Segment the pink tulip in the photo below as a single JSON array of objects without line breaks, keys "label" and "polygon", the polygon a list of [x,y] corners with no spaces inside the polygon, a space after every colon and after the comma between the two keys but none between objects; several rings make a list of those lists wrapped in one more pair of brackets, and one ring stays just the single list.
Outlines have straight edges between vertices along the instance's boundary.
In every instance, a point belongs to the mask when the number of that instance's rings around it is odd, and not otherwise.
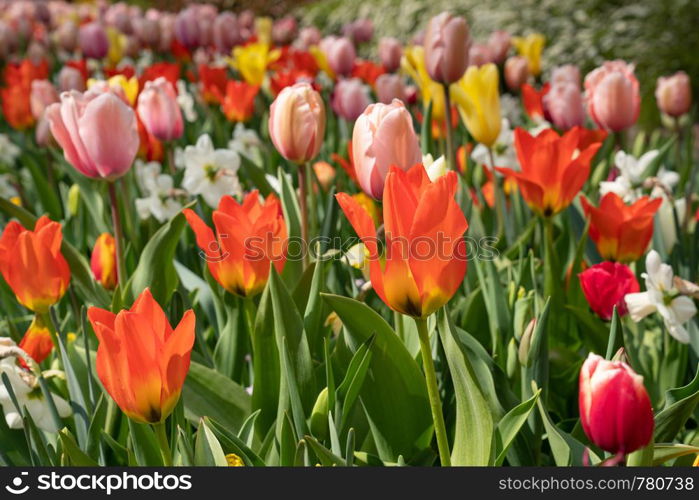
[{"label": "pink tulip", "polygon": [[640,111],[640,99],[639,83],[634,74],[634,67],[620,60],[607,62],[587,75],[585,79],[586,100],[588,113],[599,127],[616,132],[632,126],[638,118]]},{"label": "pink tulip", "polygon": [[175,36],[174,29],[176,19],[174,15],[167,14],[161,16],[158,21],[160,32],[159,50],[167,53],[170,49]]},{"label": "pink tulip", "polygon": [[639,292],[640,288],[634,273],[629,267],[618,262],[606,261],[589,267],[578,275],[583,293],[590,307],[601,319],[608,321],[612,319],[614,307],[616,306],[618,315],[623,317],[628,311],[624,298],[627,294]]},{"label": "pink tulip", "polygon": [[580,69],[576,65],[568,64],[567,65],[559,66],[553,69],[551,76],[551,84],[554,85],[559,82],[563,81],[570,82],[580,87],[581,81]]},{"label": "pink tulip", "polygon": [[342,29],[342,32],[344,36],[349,38],[355,44],[359,44],[368,42],[373,38],[374,30],[373,22],[369,19],[359,19],[349,23],[345,24]]},{"label": "pink tulip", "polygon": [[35,141],[39,147],[45,147],[54,144],[53,138],[50,131],[50,125],[47,118],[44,116],[38,119],[35,130]]},{"label": "pink tulip", "polygon": [[198,14],[198,10],[196,6],[191,6],[177,13],[174,23],[174,34],[177,40],[187,49],[192,50],[200,46],[202,35]]},{"label": "pink tulip", "polygon": [[223,54],[229,54],[234,46],[242,42],[238,20],[235,15],[229,12],[223,12],[214,20],[212,31],[213,42],[219,52]]},{"label": "pink tulip", "polygon": [[413,127],[412,117],[401,101],[395,100],[390,104],[379,103],[368,106],[355,122],[352,139],[352,150],[355,169],[360,185],[365,192],[377,200],[382,198],[385,179],[391,166],[396,166],[403,170],[407,170],[422,160],[418,139]]},{"label": "pink tulip", "polygon": [[406,101],[406,89],[402,77],[396,74],[387,73],[379,76],[375,83],[375,89],[379,103],[390,104],[395,99]]},{"label": "pink tulip", "polygon": [[134,32],[138,39],[143,45],[154,48],[158,46],[160,39],[160,27],[159,20],[146,17],[134,19],[132,23],[133,24]]},{"label": "pink tulip", "polygon": [[299,34],[298,39],[298,43],[301,49],[308,50],[311,46],[319,44],[322,37],[320,30],[314,26],[310,26],[302,28]]},{"label": "pink tulip", "polygon": [[291,43],[296,36],[298,26],[296,19],[292,16],[287,16],[277,20],[273,23],[272,30],[272,38],[275,44],[280,45],[287,45]]},{"label": "pink tulip", "polygon": [[281,155],[288,160],[300,164],[310,161],[317,156],[324,138],[326,118],[322,97],[307,82],[301,82],[285,88],[281,91],[271,105],[268,125],[271,138],[274,145]]},{"label": "pink tulip", "polygon": [[670,116],[675,117],[683,115],[689,111],[692,103],[691,86],[689,77],[685,72],[681,71],[669,77],[661,77],[658,79],[655,94],[658,107],[664,113]]},{"label": "pink tulip", "polygon": [[482,44],[474,44],[469,48],[469,66],[475,66],[479,67],[485,64],[493,62],[493,55],[488,45]]},{"label": "pink tulip", "polygon": [[580,370],[579,385],[579,408],[582,427],[586,434],[595,445],[611,453],[627,454],[646,446],[652,438],[654,426],[654,418],[650,400],[643,383],[643,378],[624,362],[618,361],[608,361],[591,352]]},{"label": "pink tulip", "polygon": [[487,43],[491,51],[494,63],[499,64],[506,60],[511,44],[511,37],[509,33],[505,31],[499,30],[491,33]]},{"label": "pink tulip", "polygon": [[329,65],[333,72],[340,76],[346,76],[350,74],[353,68],[354,62],[356,58],[356,53],[353,43],[347,38],[328,37],[321,41],[321,49],[325,54]]},{"label": "pink tulip", "polygon": [[139,147],[139,139],[135,114],[132,109],[112,93],[108,92],[100,94],[89,92],[83,94],[74,91],[61,94],[61,102],[50,105],[45,112],[49,122],[52,135],[63,149],[66,160],[75,168],[88,177],[105,179],[111,181],[123,175],[130,169]]},{"label": "pink tulip", "polygon": [[137,111],[140,118],[147,131],[161,141],[169,141],[177,139],[182,136],[184,127],[182,115],[177,99],[177,95],[171,84],[163,77],[159,77],[155,80],[146,82],[145,86],[138,98]]},{"label": "pink tulip", "polygon": [[505,81],[509,89],[513,91],[518,91],[524,83],[526,83],[530,75],[526,58],[519,56],[511,56],[505,61],[504,71]]},{"label": "pink tulip", "polygon": [[582,94],[578,86],[573,83],[564,81],[560,81],[551,87],[550,91],[543,97],[543,104],[544,108],[550,117],[554,125],[560,129],[567,130],[575,126],[582,126],[584,122],[585,118],[584,106]]},{"label": "pink tulip", "polygon": [[62,92],[74,90],[81,92],[85,91],[86,87],[84,78],[81,72],[75,68],[68,66],[64,66],[59,72],[57,77],[59,90]]},{"label": "pink tulip", "polygon": [[385,37],[380,39],[378,47],[378,53],[381,63],[388,72],[395,72],[400,66],[402,54],[402,47],[400,42],[395,38],[389,37]]},{"label": "pink tulip", "polygon": [[62,49],[68,52],[73,52],[76,48],[78,44],[78,28],[74,22],[69,20],[63,23],[54,31],[54,39],[56,44]]},{"label": "pink tulip", "polygon": [[42,116],[47,106],[59,101],[58,93],[49,80],[35,80],[31,82],[30,105],[32,115],[38,120]]},{"label": "pink tulip", "polygon": [[109,47],[109,41],[103,26],[97,22],[92,22],[81,27],[78,35],[80,47],[85,57],[97,59],[102,59],[107,55]]},{"label": "pink tulip", "polygon": [[452,16],[449,12],[444,12],[430,19],[424,38],[425,62],[429,76],[434,80],[446,84],[450,84],[460,79],[465,72],[468,65],[470,42],[469,28],[464,18]]},{"label": "pink tulip", "polygon": [[369,97],[366,89],[361,80],[356,77],[351,79],[343,79],[339,81],[335,87],[332,100],[332,107],[336,114],[348,121],[353,122],[359,117],[370,103]]}]

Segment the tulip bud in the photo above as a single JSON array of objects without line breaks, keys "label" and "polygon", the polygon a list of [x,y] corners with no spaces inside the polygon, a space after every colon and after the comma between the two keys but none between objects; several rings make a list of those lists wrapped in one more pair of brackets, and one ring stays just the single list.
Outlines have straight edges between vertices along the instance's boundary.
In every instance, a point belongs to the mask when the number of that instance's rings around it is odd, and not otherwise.
[{"label": "tulip bud", "polygon": [[616,132],[632,126],[636,121],[640,112],[640,99],[639,83],[634,74],[633,65],[629,65],[622,61],[609,61],[587,75],[585,79],[586,100],[588,113],[599,127]]},{"label": "tulip bud", "polygon": [[582,94],[578,86],[570,82],[564,82],[555,83],[550,90],[543,98],[542,102],[546,112],[555,126],[563,130],[567,130],[575,126],[583,126],[585,118],[583,100]]},{"label": "tulip bud", "polygon": [[137,112],[143,124],[148,132],[159,140],[164,141],[169,141],[177,139],[182,136],[184,127],[182,113],[177,100],[177,95],[171,84],[163,77],[159,77],[155,80],[146,82],[145,86],[138,98]]},{"label": "tulip bud", "polygon": [[177,40],[185,47],[190,50],[197,48],[200,44],[201,34],[200,25],[196,7],[192,6],[183,10],[176,16],[174,24],[174,34]]},{"label": "tulip bud", "polygon": [[31,111],[33,115],[37,120],[41,118],[46,107],[51,104],[60,100],[57,92],[49,80],[35,80],[31,82],[30,105]]},{"label": "tulip bud", "polygon": [[57,79],[60,92],[66,92],[72,90],[83,92],[86,88],[84,77],[80,71],[75,68],[69,66],[65,66],[59,71]]},{"label": "tulip bud", "polygon": [[504,66],[505,80],[509,89],[513,91],[518,91],[523,84],[526,83],[529,78],[528,61],[522,56],[512,56],[507,59]]},{"label": "tulip bud", "polygon": [[281,91],[271,106],[268,126],[270,135],[273,143],[281,155],[288,160],[299,164],[309,161],[317,156],[324,138],[326,117],[322,97],[307,83],[301,82],[285,88]]},{"label": "tulip bud", "polygon": [[429,76],[434,80],[441,83],[450,84],[455,82],[461,78],[467,68],[470,43],[469,28],[464,18],[452,16],[449,12],[444,12],[430,19],[424,38],[425,62]]},{"label": "tulip bud", "polygon": [[529,357],[532,340],[537,324],[536,318],[532,318],[525,329],[521,337],[519,345],[518,357],[519,361],[522,366],[529,366]]},{"label": "tulip bud", "polygon": [[387,73],[379,76],[375,83],[375,89],[379,103],[390,104],[395,99],[406,101],[406,89],[401,76],[394,74]]},{"label": "tulip bud", "polygon": [[378,47],[378,53],[381,63],[388,72],[394,72],[399,68],[402,55],[402,47],[400,42],[395,38],[389,37],[385,37],[380,39]]},{"label": "tulip bud", "polygon": [[651,441],[654,427],[654,418],[650,400],[643,383],[643,377],[639,376],[628,364],[618,361],[608,361],[591,352],[580,370],[579,385],[579,408],[582,427],[589,439],[600,448],[613,454],[627,454],[644,447]]},{"label": "tulip bud", "polygon": [[97,239],[93,248],[90,262],[93,275],[95,279],[105,288],[109,290],[113,290],[117,284],[116,247],[114,237],[108,233],[102,233]]},{"label": "tulip bud", "polygon": [[238,21],[234,14],[227,12],[222,12],[214,21],[212,31],[213,42],[219,52],[223,54],[229,54],[234,46],[242,42]]},{"label": "tulip bud", "polygon": [[333,72],[338,75],[345,76],[351,73],[356,57],[356,52],[353,44],[348,38],[329,38],[322,41],[321,47],[326,56],[329,65]]},{"label": "tulip bud", "polygon": [[505,31],[499,30],[491,33],[488,39],[488,43],[494,62],[498,64],[502,63],[506,58],[511,45],[511,38],[509,33]]},{"label": "tulip bud", "polygon": [[68,192],[68,212],[73,216],[77,215],[80,203],[80,196],[81,198],[80,188],[78,184],[73,184],[70,188]]},{"label": "tulip bud", "polygon": [[332,185],[335,178],[335,168],[327,162],[323,161],[318,161],[313,164],[314,173],[320,185],[324,191],[328,191]]},{"label": "tulip bud", "polygon": [[624,298],[627,294],[640,291],[639,285],[634,274],[625,264],[607,261],[590,267],[578,275],[580,280],[581,287],[591,309],[603,320],[608,321],[612,318],[614,305],[619,316],[623,316],[628,312]]},{"label": "tulip bud", "polygon": [[554,85],[560,82],[569,82],[574,84],[579,87],[581,83],[581,77],[579,68],[577,66],[570,64],[553,68],[551,75],[551,84]]},{"label": "tulip bud", "polygon": [[353,78],[346,80],[340,80],[335,87],[332,100],[332,107],[336,114],[350,122],[354,122],[363,112],[370,103],[368,93],[365,87],[358,78]]},{"label": "tulip bud", "polygon": [[681,71],[669,77],[661,77],[658,79],[655,94],[658,107],[664,113],[670,116],[675,117],[683,115],[689,111],[692,103],[691,86],[689,77],[685,72]]},{"label": "tulip bud", "polygon": [[82,26],[79,31],[79,42],[81,50],[86,57],[96,59],[101,59],[107,56],[109,48],[109,41],[104,27],[99,22],[92,22]]},{"label": "tulip bud", "polygon": [[407,170],[421,161],[422,157],[417,137],[413,128],[412,117],[401,101],[395,100],[390,104],[371,104],[356,121],[353,131],[352,148],[355,171],[361,187],[368,194],[378,200],[382,199],[385,180],[391,166],[395,166],[403,170]]},{"label": "tulip bud", "polygon": [[133,23],[134,31],[138,39],[143,45],[154,48],[158,46],[160,39],[160,26],[158,20],[146,18],[135,19]]},{"label": "tulip bud", "polygon": [[326,386],[319,394],[311,412],[310,424],[310,428],[314,436],[316,436],[322,439],[327,436],[329,423],[328,422],[328,390]]},{"label": "tulip bud", "polygon": [[369,19],[358,19],[354,21],[346,24],[342,28],[343,35],[349,38],[355,45],[368,42],[372,39],[374,31],[373,22]]}]

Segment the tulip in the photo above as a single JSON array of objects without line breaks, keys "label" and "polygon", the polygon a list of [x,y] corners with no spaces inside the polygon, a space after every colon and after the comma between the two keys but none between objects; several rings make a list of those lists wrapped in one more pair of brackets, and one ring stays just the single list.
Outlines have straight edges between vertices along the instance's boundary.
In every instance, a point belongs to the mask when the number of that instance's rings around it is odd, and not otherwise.
[{"label": "tulip", "polygon": [[99,343],[96,359],[97,374],[105,389],[125,414],[136,422],[156,424],[164,422],[176,405],[189,369],[191,351],[195,338],[195,314],[191,309],[185,312],[174,331],[160,305],[152,297],[150,290],[146,288],[140,295],[129,310],[122,310],[117,314],[95,307],[88,308],[88,317]]},{"label": "tulip", "polygon": [[264,80],[265,73],[268,66],[279,58],[282,53],[277,49],[271,51],[268,45],[260,42],[250,43],[244,46],[236,46],[233,50],[234,67],[236,68],[246,82],[252,85],[261,86]]},{"label": "tulip", "polygon": [[37,221],[33,231],[27,229],[14,220],[7,224],[0,238],[0,272],[22,305],[39,314],[47,313],[49,307],[59,301],[66,291],[70,280],[70,270],[66,261],[61,252],[62,232],[60,224],[42,216]]},{"label": "tulip", "polygon": [[533,33],[524,38],[520,37],[515,37],[511,40],[519,54],[527,59],[529,72],[532,75],[536,77],[541,73],[541,55],[545,42],[545,37],[538,33]]},{"label": "tulip", "polygon": [[242,297],[251,297],[262,291],[269,277],[271,262],[277,271],[281,273],[286,261],[287,231],[280,201],[276,196],[270,194],[262,204],[257,190],[246,195],[241,205],[231,196],[221,197],[217,210],[213,211],[213,221],[216,231],[216,235],[193,210],[186,208],[183,212],[196,237],[197,244],[205,257],[209,271],[214,278],[226,291]]},{"label": "tulip", "polygon": [[155,80],[146,82],[145,87],[138,98],[137,112],[147,131],[161,141],[169,141],[181,138],[184,128],[182,113],[177,100],[177,95],[171,84],[164,77],[160,77]]},{"label": "tulip", "polygon": [[69,66],[65,66],[59,71],[57,79],[59,90],[62,92],[73,90],[80,92],[86,91],[86,83],[84,78],[80,71],[75,68]]},{"label": "tulip", "polygon": [[402,101],[406,101],[406,89],[401,76],[394,74],[383,74],[378,77],[375,83],[375,89],[378,101],[385,104],[390,104],[395,99]]},{"label": "tulip", "polygon": [[594,207],[584,196],[581,200],[585,215],[590,218],[589,236],[595,243],[602,259],[630,262],[637,260],[644,254],[653,236],[654,217],[662,202],[662,198],[651,199],[644,196],[631,205],[626,205],[616,193],[609,192],[601,199],[599,208]]},{"label": "tulip", "polygon": [[230,12],[223,12],[215,18],[212,28],[212,35],[214,43],[219,53],[228,54],[234,46],[242,42],[242,38],[240,35],[240,28],[236,16]]},{"label": "tulip", "polygon": [[402,45],[396,38],[390,37],[385,37],[380,39],[378,46],[378,55],[381,63],[388,72],[394,72],[399,68],[402,55]]},{"label": "tulip", "polygon": [[643,383],[643,377],[634,372],[632,368],[623,362],[606,360],[591,352],[580,370],[579,385],[579,408],[582,427],[589,439],[600,448],[613,454],[627,454],[644,447],[651,441],[654,428],[654,418],[650,400]]},{"label": "tulip", "polygon": [[626,129],[634,124],[638,118],[640,111],[640,99],[639,83],[634,74],[634,66],[618,60],[605,62],[602,66],[594,70],[585,77],[586,100],[588,113],[599,127],[615,132]]},{"label": "tulip", "polygon": [[37,122],[35,130],[35,141],[39,147],[46,147],[50,145],[55,145],[55,142],[52,137],[50,131],[50,125],[46,117],[42,116]]},{"label": "tulip", "polygon": [[479,67],[494,61],[493,55],[488,45],[475,43],[470,46],[469,52],[469,66],[475,66]]},{"label": "tulip", "polygon": [[134,19],[133,26],[136,37],[143,45],[153,48],[157,48],[160,41],[160,26],[158,20],[145,17],[143,18]]},{"label": "tulip", "polygon": [[61,103],[55,103],[46,108],[46,115],[49,121],[52,135],[63,149],[66,160],[81,173],[89,177],[106,179],[112,181],[123,175],[130,169],[139,147],[139,139],[135,114],[132,109],[112,93],[95,94],[90,92],[82,93],[72,91],[61,94]]},{"label": "tulip", "polygon": [[307,83],[298,83],[292,86],[284,88],[271,105],[268,127],[271,139],[276,148],[283,157],[290,161],[301,164],[310,161],[318,154],[324,138],[326,117],[322,97]]},{"label": "tulip", "polygon": [[351,39],[353,43],[357,45],[363,43],[369,42],[373,37],[374,29],[373,22],[369,19],[358,19],[354,21],[346,24],[342,28],[343,35]]},{"label": "tulip", "polygon": [[360,80],[356,78],[340,80],[335,87],[332,100],[332,107],[336,114],[350,122],[354,122],[364,111],[370,103],[368,92]]},{"label": "tulip", "polygon": [[452,16],[449,12],[444,12],[430,19],[424,39],[425,60],[427,71],[432,79],[443,84],[450,84],[455,82],[463,76],[468,64],[468,58],[470,42],[469,28],[464,18]]},{"label": "tulip", "polygon": [[195,6],[191,6],[177,13],[174,23],[174,36],[186,49],[192,50],[200,46],[201,32],[198,14],[198,10]]},{"label": "tulip", "polygon": [[521,90],[523,105],[528,116],[536,122],[550,118],[547,113],[543,103],[544,98],[551,88],[550,83],[547,82],[538,90],[528,83],[524,83],[521,87]]},{"label": "tulip", "polygon": [[[19,348],[23,350],[37,363],[43,362],[50,354],[54,346],[51,334],[48,327],[45,323],[46,319],[40,315],[36,315],[19,344]],[[20,364],[25,365],[22,361]]]},{"label": "tulip", "polygon": [[335,75],[346,76],[351,73],[356,57],[356,52],[354,46],[350,40],[344,37],[338,38],[333,37],[325,39],[321,43],[321,48],[324,52],[331,70]]},{"label": "tulip", "polygon": [[0,100],[2,103],[2,111],[5,121],[13,128],[17,130],[25,130],[35,124],[36,120],[31,110],[30,97],[30,87],[23,85],[12,85],[8,87],[0,89]]},{"label": "tulip", "polygon": [[308,50],[311,46],[319,44],[321,40],[322,36],[320,30],[314,26],[309,26],[301,29],[299,33],[298,39],[298,43],[300,47],[304,50]]},{"label": "tulip", "polygon": [[506,60],[511,44],[511,37],[509,33],[505,31],[499,30],[491,33],[487,42],[493,57],[493,62],[499,64]]},{"label": "tulip", "polygon": [[116,243],[114,237],[108,233],[102,233],[97,239],[93,248],[90,262],[93,275],[95,279],[105,288],[112,291],[116,286],[118,282],[116,260]]},{"label": "tulip", "polygon": [[320,185],[324,191],[328,191],[332,185],[336,175],[335,168],[327,162],[322,161],[318,161],[313,164],[313,170],[316,177]]},{"label": "tulip", "polygon": [[417,46],[405,48],[403,59],[401,61],[401,67],[415,82],[419,87],[422,100],[424,107],[432,102],[432,112],[433,120],[439,123],[443,123],[445,119],[446,113],[445,94],[443,86],[430,78],[426,66],[425,61],[424,48]]},{"label": "tulip", "polygon": [[390,104],[371,104],[355,122],[352,139],[352,156],[357,177],[364,192],[378,200],[383,198],[385,180],[392,165],[402,170],[407,170],[421,161],[422,157],[417,137],[413,128],[412,117],[401,101],[395,100]]},{"label": "tulip", "polygon": [[517,91],[526,83],[530,76],[527,61],[523,56],[512,56],[506,60],[504,68],[504,74],[506,83],[509,89],[513,91]]},{"label": "tulip", "polygon": [[515,129],[515,146],[521,169],[517,171],[510,168],[495,168],[502,174],[513,177],[517,183],[526,202],[534,212],[546,217],[556,214],[567,207],[580,190],[589,176],[590,163],[602,143],[593,143],[581,151],[578,148],[581,130],[578,126],[560,136],[552,129],[545,130],[534,137],[525,130],[520,128]]},{"label": "tulip", "polygon": [[480,67],[470,66],[462,79],[451,87],[452,97],[457,105],[462,118],[472,136],[480,143],[490,148],[495,142],[500,132],[501,124],[499,93],[499,80],[497,67],[492,62]]},{"label": "tulip", "polygon": [[633,272],[626,265],[615,262],[606,261],[590,267],[578,275],[581,287],[590,307],[602,320],[609,321],[612,317],[615,305],[619,316],[624,316],[628,311],[624,298],[627,294],[639,292],[640,286]]},{"label": "tulip", "polygon": [[109,49],[109,40],[106,32],[103,26],[97,22],[92,22],[81,27],[78,36],[81,50],[86,57],[96,59],[101,59],[107,56]]},{"label": "tulip", "polygon": [[578,86],[572,83],[564,81],[554,84],[550,91],[541,99],[545,110],[555,126],[562,130],[567,130],[575,126],[581,126],[584,124],[585,116],[583,100],[582,94]]},{"label": "tulip", "polygon": [[551,75],[551,83],[555,85],[556,83],[563,82],[569,82],[579,87],[581,84],[581,79],[580,70],[577,66],[570,64],[560,66],[553,69]]},{"label": "tulip", "polygon": [[272,26],[272,36],[273,42],[277,45],[287,45],[291,43],[296,36],[298,26],[296,19],[292,16],[287,16],[275,21]]},{"label": "tulip", "polygon": [[664,113],[673,117],[678,117],[690,111],[692,100],[690,78],[685,72],[681,71],[669,77],[661,77],[658,79],[655,94],[658,107]]},{"label": "tulip", "polygon": [[229,80],[226,85],[226,91],[221,103],[221,109],[228,120],[234,122],[245,122],[252,118],[254,111],[255,98],[259,91],[259,87],[244,82],[233,80]]},{"label": "tulip", "polygon": [[69,20],[64,22],[55,30],[54,37],[56,44],[62,49],[69,53],[74,51],[78,45],[78,26],[72,21]]}]

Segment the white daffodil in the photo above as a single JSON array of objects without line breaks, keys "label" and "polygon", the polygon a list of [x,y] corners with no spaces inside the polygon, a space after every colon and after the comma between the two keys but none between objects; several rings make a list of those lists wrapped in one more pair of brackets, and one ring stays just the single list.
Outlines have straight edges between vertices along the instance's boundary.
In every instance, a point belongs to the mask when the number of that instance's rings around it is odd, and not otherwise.
[{"label": "white daffodil", "polygon": [[436,159],[437,160],[433,159],[432,155],[428,153],[422,157],[423,165],[428,175],[429,179],[433,182],[440,177],[447,173],[447,167],[445,158],[443,155]]},{"label": "white daffodil", "polygon": [[16,145],[10,141],[9,137],[5,134],[0,134],[0,164],[7,166],[13,165],[15,161],[21,153],[21,149]]},{"label": "white daffodil", "polygon": [[[503,117],[499,134],[495,143],[492,147],[494,166],[518,169],[518,163],[515,149],[514,148],[514,134],[507,119]],[[489,150],[486,146],[479,144],[474,147],[470,157],[478,164],[492,168]]]},{"label": "white daffodil", "polygon": [[646,257],[646,273],[642,274],[646,284],[646,292],[627,294],[625,300],[631,319],[636,322],[655,312],[660,314],[669,333],[681,343],[690,343],[689,335],[683,324],[690,320],[697,312],[696,306],[691,298],[680,293],[675,286],[673,272],[671,266],[662,262],[659,255],[655,250],[651,250]]},{"label": "white daffodil", "polygon": [[240,158],[237,152],[226,149],[215,149],[210,137],[205,134],[200,137],[194,146],[187,146],[184,151],[185,174],[181,185],[185,190],[194,195],[201,195],[208,205],[215,208],[218,204],[221,197],[225,195],[241,195],[241,187],[237,176],[237,172],[240,166]]},{"label": "white daffodil", "polygon": [[[39,428],[49,432],[57,432],[58,430],[52,417],[50,407],[39,385],[35,375],[31,372],[20,367],[17,363],[17,357],[29,357],[11,339],[4,337],[0,339],[0,374],[5,374],[9,381],[18,404],[22,411],[27,411]],[[5,384],[0,382],[0,405],[3,410],[8,427],[12,429],[23,429],[23,421],[20,413],[14,403]],[[51,395],[59,416],[63,418],[70,416],[72,412],[69,404],[62,397]]]},{"label": "white daffodil", "polygon": [[523,120],[522,107],[519,99],[512,95],[506,93],[500,96],[500,101],[501,115],[508,120],[511,125],[520,126],[523,124]]},{"label": "white daffodil", "polygon": [[[642,194],[643,174],[648,166],[659,154],[659,150],[652,150],[643,154],[641,157],[637,158],[623,151],[618,151],[614,157],[614,161],[619,173],[617,177],[612,181],[604,181],[600,182],[600,195],[603,196],[609,192],[613,192],[623,199],[626,203],[631,203],[637,200]],[[670,180],[666,176],[665,180]]]},{"label": "white daffodil", "polygon": [[175,216],[182,209],[182,205],[176,198],[177,192],[174,188],[174,183],[173,178],[169,175],[161,173],[161,167],[159,163],[155,162],[144,163],[137,160],[135,165],[138,185],[145,197],[136,199],[135,203],[138,214],[141,219],[146,219],[152,215],[156,219],[160,222],[164,222]]},{"label": "white daffodil", "polygon": [[194,107],[194,98],[188,91],[186,83],[182,80],[177,80],[177,96],[176,100],[182,111],[184,118],[189,122],[193,122],[197,120],[197,114]]},{"label": "white daffodil", "polygon": [[228,144],[228,149],[252,159],[258,154],[260,149],[263,145],[257,133],[252,129],[247,129],[242,122],[238,122],[235,127],[231,139]]}]

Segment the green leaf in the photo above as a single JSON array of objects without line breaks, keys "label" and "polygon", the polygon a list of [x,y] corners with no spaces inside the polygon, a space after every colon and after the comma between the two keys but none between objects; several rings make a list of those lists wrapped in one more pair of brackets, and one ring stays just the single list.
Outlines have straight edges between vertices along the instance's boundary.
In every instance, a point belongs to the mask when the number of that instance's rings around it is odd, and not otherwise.
[{"label": "green leaf", "polygon": [[492,416],[487,402],[480,390],[469,359],[461,350],[455,340],[453,331],[454,327],[444,307],[437,312],[438,330],[447,361],[454,387],[456,402],[456,413],[455,432],[452,453],[452,464],[456,466],[485,466],[491,463],[494,425]]},{"label": "green leaf", "polygon": [[[283,169],[279,166],[278,171],[278,178],[280,186],[280,196],[289,238],[297,242],[301,242],[302,235],[300,210],[295,191]],[[284,280],[290,288],[297,283],[303,272],[303,260],[297,257],[296,258],[287,260],[284,267],[283,274]],[[302,242],[303,245],[308,242]]]},{"label": "green leaf", "polygon": [[281,368],[279,354],[275,337],[274,318],[269,281],[261,297],[255,321],[254,333],[252,337],[252,348],[254,379],[252,399],[252,408],[261,412],[258,421],[258,429],[265,433],[275,421],[277,412],[280,387]]},{"label": "green leaf", "polygon": [[273,190],[266,178],[264,169],[263,169],[242,153],[240,156],[241,161],[241,172],[244,173],[244,177],[250,180],[251,186],[260,191],[261,195],[265,197],[274,191]]},{"label": "green leaf", "polygon": [[690,383],[685,386],[668,390],[666,394],[666,404],[664,409],[655,416],[655,430],[654,434],[656,442],[671,442],[692,415],[699,402],[699,367],[695,376]]},{"label": "green leaf", "polygon": [[660,149],[658,153],[654,159],[648,164],[641,176],[640,179],[647,179],[656,176],[658,172],[664,161],[665,157],[675,142],[677,137],[676,135],[672,135]]},{"label": "green leaf", "polygon": [[658,466],[670,460],[691,454],[699,454],[699,447],[682,444],[661,443],[654,445],[653,462],[653,466]]},{"label": "green leaf", "polygon": [[138,466],[162,466],[163,463],[159,445],[154,431],[150,425],[138,423],[128,418],[128,425],[130,433],[130,448],[133,452]]},{"label": "green leaf", "polygon": [[334,454],[320,443],[314,436],[305,435],[304,440],[310,447],[320,462],[321,466],[347,466],[346,461]]},{"label": "green leaf", "polygon": [[432,118],[433,102],[434,101],[430,100],[425,109],[423,120],[421,126],[420,141],[421,139],[421,150],[423,154],[429,154],[431,151],[431,142],[432,132],[431,128],[432,124]]},{"label": "green leaf", "polygon": [[237,436],[213,419],[206,417],[204,419],[209,427],[216,435],[225,453],[234,453],[240,457],[247,466],[265,466],[265,464],[259,456],[254,452]]},{"label": "green leaf", "polygon": [[518,433],[528,418],[536,403],[541,392],[539,388],[531,398],[518,405],[511,410],[498,422],[495,435],[496,442],[495,446],[496,454],[495,465],[499,467],[503,463],[509,448]]},{"label": "green leaf", "polygon": [[250,397],[244,388],[217,371],[195,362],[191,362],[189,373],[183,388],[183,399],[187,418],[191,420],[198,420],[205,416],[209,416],[220,422],[228,428],[238,430],[251,412],[251,404]]},{"label": "green leaf", "polygon": [[341,383],[337,388],[337,392],[343,400],[341,421],[344,425],[351,411],[365,379],[372,357],[371,349],[374,342],[375,336],[372,335],[369,339],[360,346],[355,353],[348,367],[345,377]]},{"label": "green leaf", "polygon": [[194,461],[194,466],[227,466],[228,464],[226,457],[220,444],[213,432],[208,427],[205,419],[201,419],[199,425],[195,442]]},{"label": "green leaf", "polygon": [[61,202],[56,192],[49,183],[43,169],[38,164],[36,160],[29,154],[23,154],[21,162],[29,171],[39,199],[44,210],[46,210],[52,219],[60,221],[63,217]]},{"label": "green leaf", "polygon": [[71,466],[84,466],[95,467],[99,465],[99,464],[83,452],[80,448],[72,435],[67,429],[64,429],[59,432],[59,437],[64,453],[69,459]]},{"label": "green leaf", "polygon": [[374,430],[374,440],[383,440],[386,444],[380,454],[383,460],[394,461],[399,454],[409,458],[416,450],[428,447],[431,437],[432,421],[424,377],[417,363],[385,320],[365,304],[350,298],[328,294],[322,294],[323,298],[338,315],[343,323],[348,340],[358,346],[365,342],[374,334],[375,336],[369,372],[360,392],[360,397]]}]

